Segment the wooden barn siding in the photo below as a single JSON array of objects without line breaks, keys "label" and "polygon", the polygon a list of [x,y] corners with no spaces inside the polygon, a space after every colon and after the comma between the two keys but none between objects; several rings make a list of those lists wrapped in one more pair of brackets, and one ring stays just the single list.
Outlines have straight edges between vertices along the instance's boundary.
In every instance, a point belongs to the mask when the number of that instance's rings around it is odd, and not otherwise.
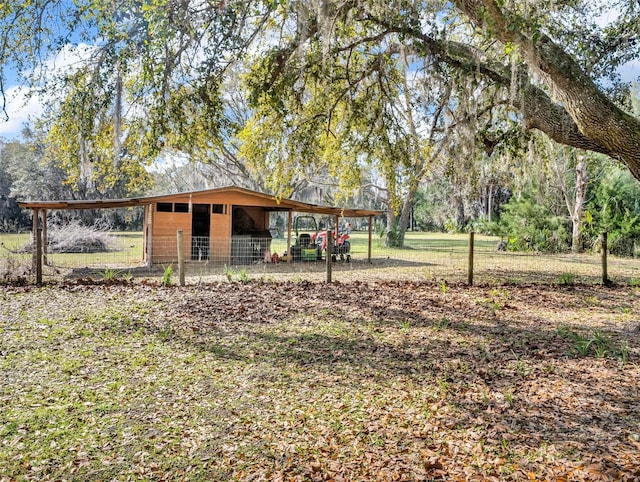
[{"label": "wooden barn siding", "polygon": [[211,214],[210,243],[210,258],[217,259],[230,258],[231,254],[231,214],[232,207],[227,205],[226,210],[227,214]]},{"label": "wooden barn siding", "polygon": [[[242,207],[251,217],[255,222],[257,230],[269,230],[269,214],[264,208],[274,208],[272,200],[246,195],[242,193],[204,193],[178,194],[164,198],[159,202],[176,203],[209,204],[222,204],[226,206],[226,214],[211,214],[210,243],[210,259],[223,260],[231,256],[232,213],[234,207]],[[172,262],[177,258],[176,245],[176,233],[178,229],[182,229],[184,238],[184,253],[186,261],[191,259],[191,240],[192,220],[191,213],[176,213],[158,212],[155,203],[151,207],[148,220],[152,237],[151,244],[152,260],[155,264]]]},{"label": "wooden barn siding", "polygon": [[269,213],[265,211],[265,207],[247,206],[240,206],[234,205],[233,208],[237,207],[241,207],[251,217],[255,224],[257,230],[269,230]]},{"label": "wooden barn siding", "polygon": [[[177,249],[176,234],[179,229],[183,230],[184,248],[184,255],[186,260],[191,260],[191,249],[192,217],[191,213],[176,213],[158,212],[154,204],[153,211],[152,238],[152,257],[153,263],[165,263],[174,261],[177,256],[176,247]],[[210,229],[210,257],[218,259],[230,258],[231,220],[231,206],[226,206],[226,214],[211,214]],[[198,199],[198,204],[209,204]],[[184,202],[180,200],[171,202]]]},{"label": "wooden barn siding", "polygon": [[180,213],[158,212],[154,203],[153,208],[152,241],[152,257],[153,263],[167,263],[177,260],[177,231],[182,229],[184,238],[184,251],[185,259],[190,259],[192,220],[191,213]]}]

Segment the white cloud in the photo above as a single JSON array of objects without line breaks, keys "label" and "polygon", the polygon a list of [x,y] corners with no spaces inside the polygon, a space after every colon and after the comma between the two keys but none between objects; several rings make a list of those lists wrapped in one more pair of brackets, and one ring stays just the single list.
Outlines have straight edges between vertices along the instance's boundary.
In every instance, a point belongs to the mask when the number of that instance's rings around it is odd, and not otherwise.
[{"label": "white cloud", "polygon": [[[0,120],[0,136],[8,138],[15,138],[19,136],[25,124],[29,123],[31,119],[35,119],[43,113],[43,106],[48,98],[35,96],[27,97],[28,87],[10,86],[6,91],[6,110],[9,117],[8,121]],[[88,60],[95,47],[83,44],[77,46],[67,45],[55,56],[45,62],[42,68],[47,79],[54,76],[79,67],[84,61]],[[55,96],[52,92],[49,96]]]},{"label": "white cloud", "polygon": [[34,96],[27,98],[25,88],[19,87],[11,87],[6,93],[7,104],[6,109],[9,117],[8,121],[0,121],[0,136],[8,138],[14,138],[19,136],[25,124],[28,124],[31,117],[36,117],[42,114],[43,109],[41,101]]}]

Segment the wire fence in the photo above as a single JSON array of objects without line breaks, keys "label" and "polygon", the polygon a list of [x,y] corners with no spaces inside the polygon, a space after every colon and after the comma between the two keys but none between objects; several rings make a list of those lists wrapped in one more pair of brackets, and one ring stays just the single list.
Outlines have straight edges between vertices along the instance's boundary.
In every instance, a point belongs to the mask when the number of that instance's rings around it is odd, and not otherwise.
[{"label": "wire fence", "polygon": [[[407,233],[404,248],[388,248],[376,235],[372,240],[369,259],[369,241],[367,232],[353,232],[345,243],[335,248],[335,262],[331,263],[332,280],[340,282],[359,281],[427,281],[456,283],[468,282],[471,268],[475,284],[565,284],[578,283],[595,284],[604,281],[601,253],[559,254],[509,252],[499,250],[500,238],[474,235],[472,261],[468,234],[422,233]],[[234,236],[230,241],[214,242],[208,238],[199,238],[186,235],[184,239],[184,268],[188,284],[205,280],[326,281],[326,252],[317,244],[293,240],[288,255],[286,239]],[[76,278],[98,279],[117,276],[144,277],[161,276],[170,265],[175,273],[178,267],[177,237],[156,237],[145,251],[142,233],[112,232],[107,250],[98,252],[51,252],[50,246],[43,246],[42,269],[43,283]],[[31,233],[0,234],[0,283],[36,283],[36,272]],[[606,260],[607,279],[620,284],[640,284],[640,258],[608,256]]]}]

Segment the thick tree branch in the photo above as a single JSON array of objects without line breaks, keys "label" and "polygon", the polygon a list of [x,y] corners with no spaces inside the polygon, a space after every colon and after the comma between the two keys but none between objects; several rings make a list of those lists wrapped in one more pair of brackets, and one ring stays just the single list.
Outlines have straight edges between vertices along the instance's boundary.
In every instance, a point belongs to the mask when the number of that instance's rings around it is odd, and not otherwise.
[{"label": "thick tree branch", "polygon": [[[562,107],[556,105],[555,112],[566,111],[582,136],[599,149],[588,148],[592,150],[605,153],[625,164],[636,178],[640,180],[640,121],[624,112],[609,99],[580,67],[576,60],[550,39],[547,35],[530,25],[528,21],[512,12],[500,8],[495,0],[454,0],[455,5],[479,27],[490,29],[494,37],[504,42],[510,42],[518,46],[527,65],[540,74],[543,80],[550,88]],[[564,133],[564,122],[553,125],[556,135]],[[535,123],[529,122],[532,126],[537,127]],[[573,131],[573,126],[569,126],[569,130]],[[531,96],[537,100],[539,96]]]},{"label": "thick tree branch", "polygon": [[[607,146],[596,142],[582,133],[578,125],[567,111],[560,105],[552,100],[546,92],[531,83],[523,69],[519,69],[517,82],[520,88],[520,97],[509,99],[512,106],[521,112],[526,128],[540,130],[559,143],[616,157],[616,153]],[[382,19],[367,16],[368,21],[380,25],[390,33],[409,35],[416,40],[419,53],[433,56],[442,62],[471,75],[481,75],[508,88],[512,84],[512,70],[497,62],[490,62],[482,51],[473,48],[466,44],[431,37],[421,31],[402,26],[395,26]]]}]

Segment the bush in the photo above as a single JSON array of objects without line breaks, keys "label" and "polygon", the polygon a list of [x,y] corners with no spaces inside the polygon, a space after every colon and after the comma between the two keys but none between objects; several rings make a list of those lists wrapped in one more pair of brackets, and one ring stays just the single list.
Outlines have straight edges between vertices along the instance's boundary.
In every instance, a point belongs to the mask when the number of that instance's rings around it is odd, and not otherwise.
[{"label": "bush", "polygon": [[608,232],[608,249],[611,254],[622,256],[635,256],[640,240],[640,183],[627,171],[612,166],[606,174],[593,188],[593,195],[587,206],[587,221],[585,229],[585,240],[591,243],[594,249],[600,249],[600,236],[603,231]]},{"label": "bush", "polygon": [[570,248],[570,229],[566,218],[554,215],[547,207],[538,203],[534,199],[524,196],[519,200],[513,199],[503,207],[501,218],[498,231],[507,234],[507,249],[511,251],[529,251],[555,253],[566,251]]}]

